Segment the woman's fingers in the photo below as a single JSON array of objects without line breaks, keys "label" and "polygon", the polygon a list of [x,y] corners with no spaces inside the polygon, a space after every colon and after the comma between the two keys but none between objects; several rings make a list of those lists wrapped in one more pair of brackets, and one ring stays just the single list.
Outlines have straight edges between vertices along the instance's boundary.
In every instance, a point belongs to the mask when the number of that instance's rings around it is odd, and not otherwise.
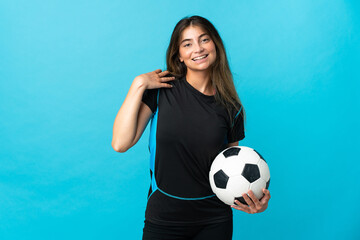
[{"label": "woman's fingers", "polygon": [[242,194],[242,196],[248,205],[242,204],[237,200],[235,200],[236,206],[235,204],[230,207],[252,214],[255,213],[259,213],[265,211],[268,205],[268,202],[270,198],[270,193],[267,189],[263,189],[265,196],[263,196],[260,201],[250,189],[246,195],[246,193]]},{"label": "woman's fingers", "polygon": [[168,70],[166,70],[160,73],[158,73],[159,78],[161,82],[165,82],[173,80],[175,80],[175,77],[164,77],[170,73]]},{"label": "woman's fingers", "polygon": [[170,72],[167,70],[163,71],[164,72],[159,72],[158,70],[162,71],[160,69],[154,71],[158,71],[156,73],[160,81],[163,82],[170,81],[175,79],[175,77],[164,77],[167,76]]},{"label": "woman's fingers", "polygon": [[174,86],[170,84],[165,84],[165,83],[161,85],[161,87],[170,88],[172,88]]},{"label": "woman's fingers", "polygon": [[244,194],[242,194],[243,197],[245,201],[249,206],[251,208],[255,208],[255,204],[254,203],[245,192]]},{"label": "woman's fingers", "polygon": [[157,69],[153,71],[148,73],[142,74],[141,76],[148,89],[154,89],[163,87],[168,88],[174,87],[172,85],[167,83],[169,81],[175,80],[175,77],[164,77],[166,76],[170,73],[168,70],[162,71],[161,69]]},{"label": "woman's fingers", "polygon": [[262,207],[262,205],[259,200],[251,190],[249,191],[248,192],[248,193],[251,199],[254,204],[256,209],[260,210]]},{"label": "woman's fingers", "polygon": [[250,211],[249,207],[241,203],[240,201],[236,200],[235,199],[235,204],[233,205],[231,205],[231,207],[236,209],[239,210],[249,213],[250,213]]},{"label": "woman's fingers", "polygon": [[164,82],[168,81],[175,80],[175,77],[163,77],[159,79]]},{"label": "woman's fingers", "polygon": [[158,73],[159,77],[162,77],[167,75],[168,73],[169,75],[169,71],[167,70],[163,71]]},{"label": "woman's fingers", "polygon": [[263,192],[265,195],[261,200],[262,203],[264,203],[268,202],[271,197],[270,194],[269,190],[268,190],[264,188],[263,191]]}]

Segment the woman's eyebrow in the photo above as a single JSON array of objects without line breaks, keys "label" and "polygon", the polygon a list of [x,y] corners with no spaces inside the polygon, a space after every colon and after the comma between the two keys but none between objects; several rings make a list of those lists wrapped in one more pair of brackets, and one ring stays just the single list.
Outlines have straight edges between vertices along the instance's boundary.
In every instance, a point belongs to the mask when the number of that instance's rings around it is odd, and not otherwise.
[{"label": "woman's eyebrow", "polygon": [[[183,40],[182,40],[180,44],[181,44],[186,41],[190,41],[192,39],[185,39]],[[200,38],[205,35],[209,35],[206,33],[204,33],[200,35],[199,38]]]}]

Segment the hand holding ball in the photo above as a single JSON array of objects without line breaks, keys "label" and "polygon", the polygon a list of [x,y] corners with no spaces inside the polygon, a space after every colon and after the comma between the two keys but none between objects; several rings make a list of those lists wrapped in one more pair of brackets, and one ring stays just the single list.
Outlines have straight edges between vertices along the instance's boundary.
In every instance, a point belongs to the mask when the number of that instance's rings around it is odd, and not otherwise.
[{"label": "hand holding ball", "polygon": [[209,174],[210,184],[213,191],[220,200],[229,205],[233,205],[236,198],[242,203],[247,204],[243,199],[242,194],[247,193],[248,190],[252,190],[255,195],[259,200],[264,196],[262,189],[264,188],[268,189],[270,181],[270,174],[268,166],[266,162],[261,155],[251,148],[242,146],[235,146],[226,149],[217,155],[217,156],[213,162]]}]

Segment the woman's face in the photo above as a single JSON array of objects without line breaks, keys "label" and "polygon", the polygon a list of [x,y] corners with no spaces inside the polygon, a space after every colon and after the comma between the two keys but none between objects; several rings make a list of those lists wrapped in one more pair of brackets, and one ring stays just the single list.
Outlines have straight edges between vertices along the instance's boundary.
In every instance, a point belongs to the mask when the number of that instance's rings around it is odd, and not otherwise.
[{"label": "woman's face", "polygon": [[182,33],[180,41],[179,52],[179,58],[181,62],[184,62],[188,69],[194,71],[203,71],[208,70],[211,65],[215,62],[216,58],[216,51],[215,44],[207,33],[197,26],[188,26]]}]

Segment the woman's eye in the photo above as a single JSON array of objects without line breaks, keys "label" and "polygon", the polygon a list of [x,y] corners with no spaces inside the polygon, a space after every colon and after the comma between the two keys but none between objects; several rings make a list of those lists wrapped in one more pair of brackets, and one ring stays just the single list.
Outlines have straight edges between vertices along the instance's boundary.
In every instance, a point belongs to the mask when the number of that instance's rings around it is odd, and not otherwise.
[{"label": "woman's eye", "polygon": [[185,44],[184,47],[190,46],[190,44]]},{"label": "woman's eye", "polygon": [[208,40],[210,39],[207,38],[203,39],[203,41],[210,41]]}]

